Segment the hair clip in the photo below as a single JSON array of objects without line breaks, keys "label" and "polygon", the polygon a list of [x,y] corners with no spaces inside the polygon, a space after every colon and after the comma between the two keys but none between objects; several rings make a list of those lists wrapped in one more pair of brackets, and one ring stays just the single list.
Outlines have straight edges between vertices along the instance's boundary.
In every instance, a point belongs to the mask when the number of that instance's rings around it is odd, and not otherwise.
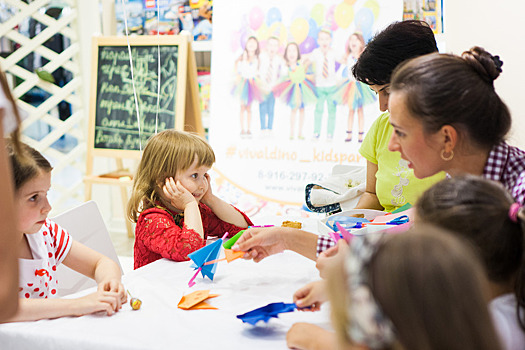
[{"label": "hair clip", "polygon": [[510,206],[508,215],[511,221],[515,223],[518,223],[518,213],[521,208],[521,205],[518,203],[514,203]]},{"label": "hair clip", "polygon": [[497,69],[500,73],[502,72],[502,68],[503,62],[498,55],[494,56],[491,55],[491,59],[492,59]]}]

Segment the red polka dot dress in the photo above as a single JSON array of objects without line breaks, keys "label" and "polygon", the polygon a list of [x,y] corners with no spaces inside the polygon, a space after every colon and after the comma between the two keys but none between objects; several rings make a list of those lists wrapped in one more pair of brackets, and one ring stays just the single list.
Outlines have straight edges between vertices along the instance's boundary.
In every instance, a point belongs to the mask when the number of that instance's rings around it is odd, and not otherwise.
[{"label": "red polka dot dress", "polygon": [[57,296],[58,282],[56,276],[56,268],[64,259],[67,255],[71,247],[73,241],[68,232],[63,229],[57,224],[47,218],[39,232],[32,234],[26,234],[27,239],[34,259],[19,259],[19,298],[45,298]]}]

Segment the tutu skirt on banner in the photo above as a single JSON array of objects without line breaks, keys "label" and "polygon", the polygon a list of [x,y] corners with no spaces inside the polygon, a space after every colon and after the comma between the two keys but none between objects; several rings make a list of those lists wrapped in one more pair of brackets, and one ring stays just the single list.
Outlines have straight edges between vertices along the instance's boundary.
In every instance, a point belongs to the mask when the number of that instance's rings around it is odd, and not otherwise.
[{"label": "tutu skirt on banner", "polygon": [[253,101],[261,102],[264,98],[264,93],[260,86],[260,85],[256,78],[239,78],[237,84],[233,87],[232,92],[233,95],[239,97],[243,105],[250,105]]},{"label": "tutu skirt on banner", "polygon": [[358,81],[348,79],[341,85],[336,92],[335,99],[338,104],[344,105],[348,105],[352,109],[357,109],[376,101],[376,97],[373,91],[365,84]]},{"label": "tutu skirt on banner", "polygon": [[291,109],[302,108],[308,104],[314,104],[317,100],[317,96],[315,91],[315,87],[312,81],[308,80],[305,80],[301,83],[294,83],[289,80],[282,82],[275,87],[273,91],[276,97],[280,97],[284,103],[286,103]]},{"label": "tutu skirt on banner", "polygon": [[283,81],[274,87],[273,91],[275,96],[281,98],[283,102],[287,104],[291,109],[302,108],[308,104],[314,104],[317,100],[317,95],[314,83],[307,76],[305,72],[305,68],[301,65],[294,70],[290,70],[288,79]]}]

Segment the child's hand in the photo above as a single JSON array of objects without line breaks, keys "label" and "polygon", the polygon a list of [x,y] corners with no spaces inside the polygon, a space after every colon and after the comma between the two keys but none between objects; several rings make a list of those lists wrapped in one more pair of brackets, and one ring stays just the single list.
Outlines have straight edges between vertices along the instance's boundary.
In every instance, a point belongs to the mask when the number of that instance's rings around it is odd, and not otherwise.
[{"label": "child's hand", "polygon": [[99,282],[97,290],[100,291],[114,292],[118,294],[121,304],[123,304],[127,302],[127,294],[123,285],[119,279],[108,279],[110,280]]},{"label": "child's hand", "polygon": [[195,198],[179,181],[175,182],[173,178],[166,178],[165,184],[163,187],[163,191],[166,196],[170,201],[171,205],[180,210],[184,210],[189,203],[197,202]]},{"label": "child's hand", "polygon": [[208,187],[207,190],[201,199],[201,202],[209,206],[208,203],[212,200],[214,196],[212,192],[211,185],[210,185],[211,183],[209,174],[206,173],[204,176],[207,182]]},{"label": "child's hand", "polygon": [[334,333],[312,324],[306,323],[294,323],[286,335],[287,346],[291,349],[336,349],[336,339]]},{"label": "child's hand", "polygon": [[343,245],[347,247],[348,243],[343,239],[340,239],[336,245],[322,252],[318,257],[316,261],[316,267],[319,271],[320,277],[324,279],[327,277],[325,273],[329,270],[328,266],[332,265],[338,259],[340,259],[341,254],[339,247]]},{"label": "child's hand", "polygon": [[299,308],[305,308],[310,307],[307,309],[303,309],[306,311],[319,311],[321,304],[327,300],[326,296],[325,285],[325,281],[321,280],[319,281],[311,282],[301,288],[294,293],[293,298],[294,301]]},{"label": "child's hand", "polygon": [[99,289],[97,292],[88,295],[84,297],[78,299],[78,308],[75,314],[79,316],[90,314],[98,312],[105,312],[108,316],[112,315],[120,309],[122,305],[120,297],[118,293],[105,291]]}]

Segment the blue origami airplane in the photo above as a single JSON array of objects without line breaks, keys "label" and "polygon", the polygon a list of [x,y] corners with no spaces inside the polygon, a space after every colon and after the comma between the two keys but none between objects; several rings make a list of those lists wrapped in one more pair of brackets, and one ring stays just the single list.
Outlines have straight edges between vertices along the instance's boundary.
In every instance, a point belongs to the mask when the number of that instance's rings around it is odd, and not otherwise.
[{"label": "blue origami airplane", "polygon": [[197,270],[195,274],[192,278],[188,284],[191,288],[195,283],[194,281],[199,272],[201,272],[203,279],[206,275],[210,280],[213,280],[217,265],[217,261],[219,257],[223,241],[228,234],[227,231],[224,236],[213,243],[206,246],[188,255],[189,258],[195,263],[190,266]]},{"label": "blue origami airplane", "polygon": [[259,321],[268,322],[272,318],[278,318],[278,315],[281,313],[291,312],[297,309],[296,303],[288,303],[278,302],[276,303],[271,303],[265,306],[253,310],[241,315],[235,316],[240,319],[245,323],[250,323],[248,324],[255,325]]}]

